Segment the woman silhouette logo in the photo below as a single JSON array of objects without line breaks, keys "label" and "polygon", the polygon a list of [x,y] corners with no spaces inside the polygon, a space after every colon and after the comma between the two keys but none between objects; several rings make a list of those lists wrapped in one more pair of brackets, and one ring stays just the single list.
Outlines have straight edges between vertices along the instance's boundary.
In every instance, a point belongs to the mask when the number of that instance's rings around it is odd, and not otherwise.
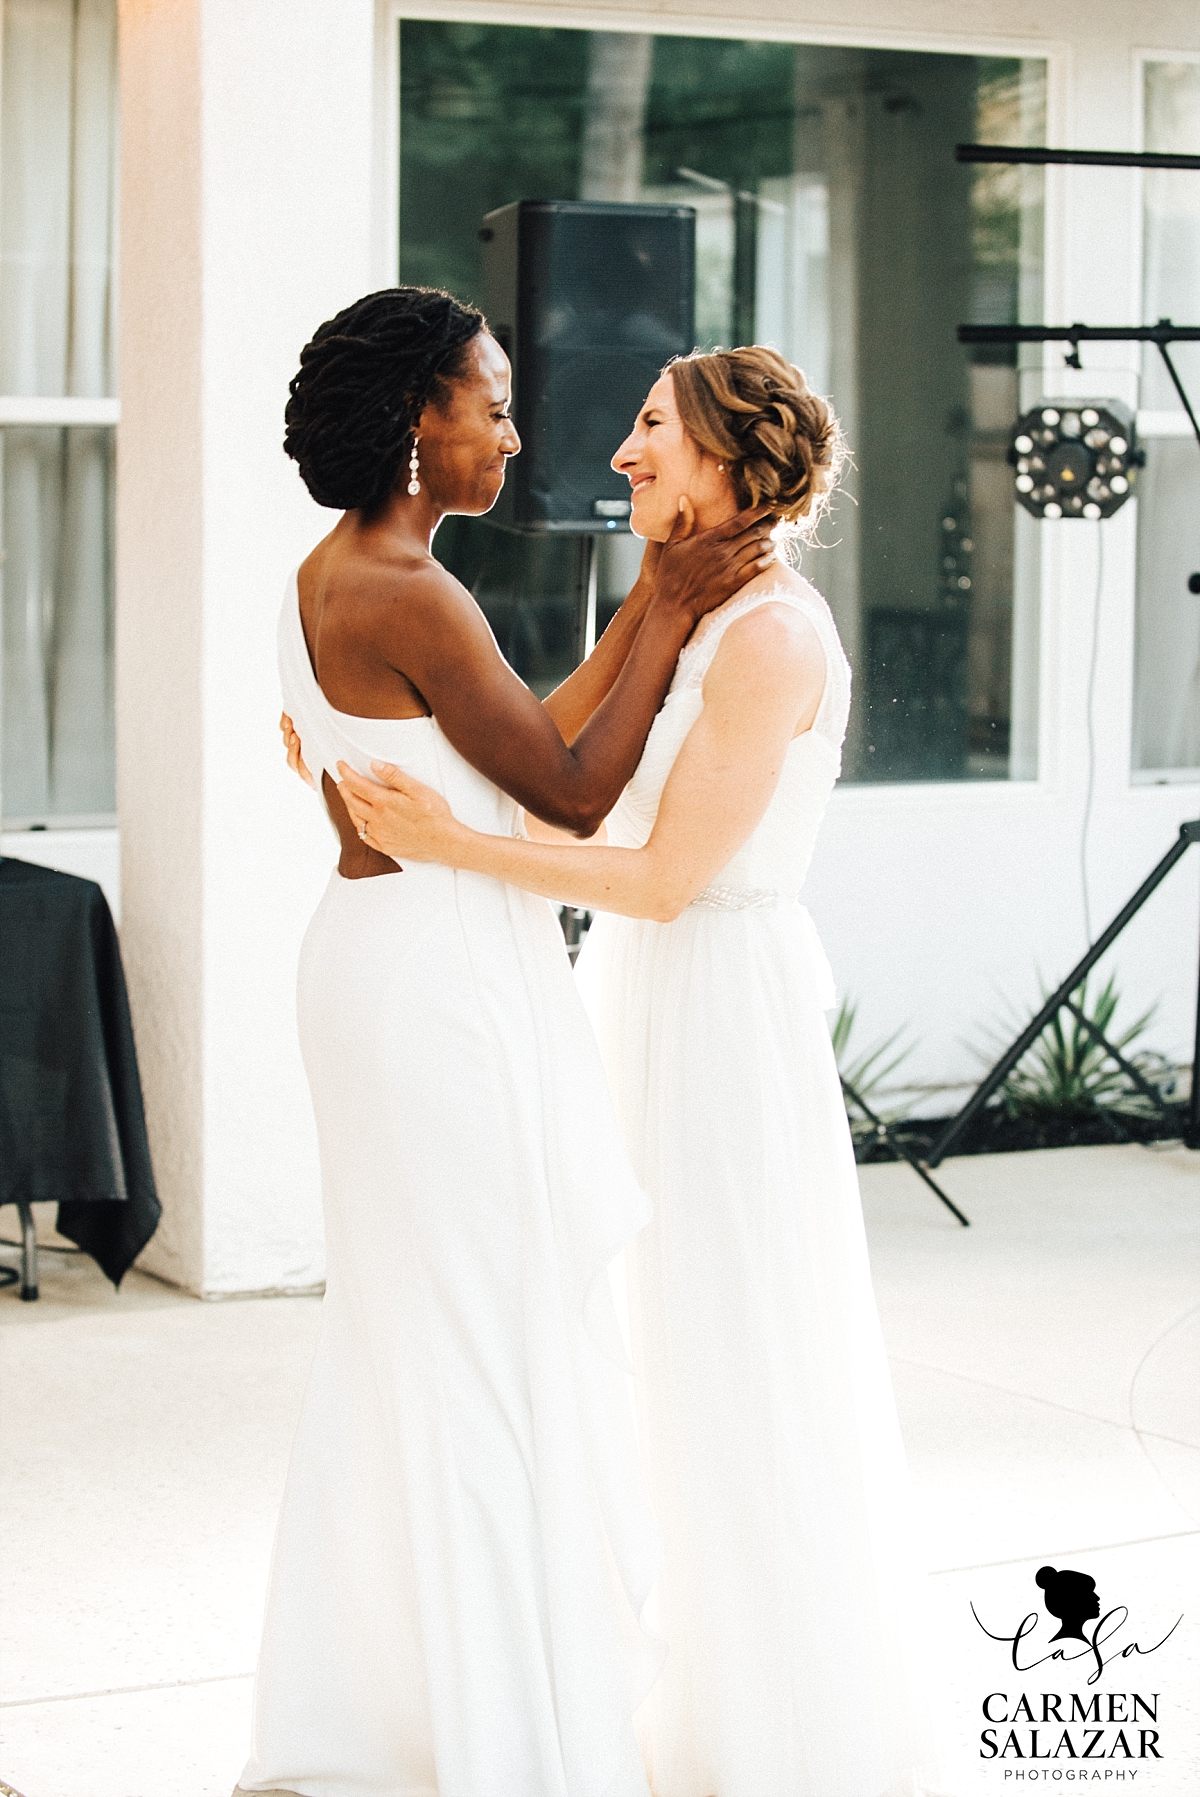
[{"label": "woman silhouette logo", "polygon": [[1091,1645],[1083,1631],[1083,1623],[1099,1617],[1100,1609],[1095,1580],[1087,1574],[1065,1569],[1060,1571],[1046,1564],[1035,1575],[1036,1584],[1043,1589],[1046,1610],[1061,1623],[1052,1640],[1077,1639]]}]

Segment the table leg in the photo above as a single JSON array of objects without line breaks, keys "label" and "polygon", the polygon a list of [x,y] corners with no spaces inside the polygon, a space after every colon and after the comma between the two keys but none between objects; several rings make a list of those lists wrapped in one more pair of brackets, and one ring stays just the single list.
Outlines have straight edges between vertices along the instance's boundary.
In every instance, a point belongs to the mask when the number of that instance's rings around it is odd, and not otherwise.
[{"label": "table leg", "polygon": [[22,1264],[20,1298],[24,1301],[32,1301],[39,1298],[36,1231],[31,1205],[26,1202],[18,1202],[17,1207],[21,1224],[22,1240]]}]

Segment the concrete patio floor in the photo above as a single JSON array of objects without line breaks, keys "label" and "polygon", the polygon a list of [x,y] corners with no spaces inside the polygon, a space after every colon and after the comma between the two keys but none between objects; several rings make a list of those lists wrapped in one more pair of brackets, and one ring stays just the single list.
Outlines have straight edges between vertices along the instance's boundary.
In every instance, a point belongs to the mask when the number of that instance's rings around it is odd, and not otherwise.
[{"label": "concrete patio floor", "polygon": [[[926,1537],[932,1637],[925,1650],[946,1793],[966,1797],[1076,1780],[1163,1797],[1190,1797],[1200,1786],[1200,1157],[1182,1150],[1109,1147],[949,1161],[939,1177],[973,1221],[964,1231],[903,1165],[861,1170],[876,1285]],[[3,1581],[0,1607],[0,1778],[25,1797],[227,1797],[246,1754],[250,1688],[272,1530],[320,1306],[312,1297],[202,1304],[135,1272],[115,1295],[87,1260],[45,1255],[38,1304],[0,1290]],[[1030,1759],[1029,1722],[1012,1723],[1025,1758],[981,1759],[982,1703],[990,1692],[1021,1693],[1093,1696],[1137,1692],[1156,1703],[1159,1759]],[[983,1633],[1011,1634],[1026,1614],[1040,1617],[1020,1665],[1054,1651],[1033,1573],[1043,1562],[1092,1574],[1110,1632],[1102,1675],[1086,1684],[1091,1658],[1014,1671],[1010,1648]],[[1054,1725],[1039,1729],[1039,1754],[1061,1737]],[[1100,1747],[1117,1745],[1120,1705]]]}]

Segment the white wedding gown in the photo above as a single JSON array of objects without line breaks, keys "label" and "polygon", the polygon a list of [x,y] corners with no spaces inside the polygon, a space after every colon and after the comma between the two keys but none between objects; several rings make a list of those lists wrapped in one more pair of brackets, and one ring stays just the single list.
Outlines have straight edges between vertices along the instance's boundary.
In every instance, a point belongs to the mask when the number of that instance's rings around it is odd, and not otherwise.
[{"label": "white wedding gown", "polygon": [[703,705],[702,682],[728,624],[770,599],[796,606],[814,625],[826,655],[826,685],[814,727],[790,743],[780,783],[759,826],[708,889],[671,924],[599,916],[576,968],[599,1038],[627,1147],[655,1214],[626,1255],[640,1430],[665,1557],[651,1618],[670,1646],[665,1670],[638,1719],[652,1789],[663,1797],[908,1797],[925,1753],[908,1636],[916,1624],[910,1504],[904,1456],[871,1284],[852,1147],[825,1015],[834,998],[831,975],[809,916],[796,902],[837,773],[849,709],[849,671],[830,612],[816,591],[781,588],[731,600],[684,652],[636,773],[607,824],[610,843],[638,848],[649,838],[667,775]]},{"label": "white wedding gown", "polygon": [[[555,916],[546,902],[481,876],[407,863],[403,872],[349,882],[335,873],[304,939],[298,988],[301,1041],[316,1113],[326,1214],[328,1281],[318,1347],[294,1447],[277,1534],[255,1695],[253,1751],[240,1786],[320,1797],[647,1797],[632,1719],[663,1657],[638,1623],[659,1553],[647,1512],[607,1266],[648,1214],[625,1154]],[[433,719],[370,720],[334,712],[312,674],[292,582],[279,627],[284,696],[316,778],[341,758],[367,772],[372,757],[393,760],[441,791],[461,817],[483,831],[510,833],[518,807],[456,753]]]}]

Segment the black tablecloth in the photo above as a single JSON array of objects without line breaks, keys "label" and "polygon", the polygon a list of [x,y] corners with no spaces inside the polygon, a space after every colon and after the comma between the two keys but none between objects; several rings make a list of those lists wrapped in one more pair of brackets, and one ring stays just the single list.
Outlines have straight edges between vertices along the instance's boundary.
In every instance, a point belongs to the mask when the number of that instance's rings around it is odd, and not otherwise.
[{"label": "black tablecloth", "polygon": [[161,1214],[150,1159],[128,1001],[115,927],[101,888],[93,882],[6,857],[0,861],[0,1202],[57,1201],[59,1231],[92,1255],[115,1285],[153,1234]]}]

